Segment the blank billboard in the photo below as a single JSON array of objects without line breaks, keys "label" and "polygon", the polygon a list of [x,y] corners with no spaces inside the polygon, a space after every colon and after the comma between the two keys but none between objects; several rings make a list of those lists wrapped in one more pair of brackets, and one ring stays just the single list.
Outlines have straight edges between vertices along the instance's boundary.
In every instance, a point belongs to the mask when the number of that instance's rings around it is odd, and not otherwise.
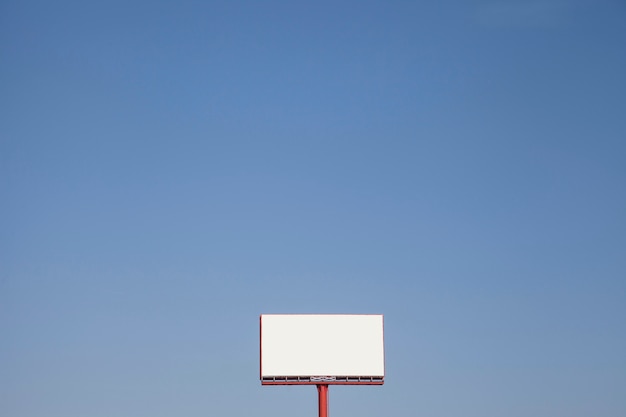
[{"label": "blank billboard", "polygon": [[322,380],[327,382],[348,383],[376,383],[381,384],[384,377],[384,360],[383,315],[261,315],[260,345],[261,355],[261,379],[263,383],[313,383]]}]

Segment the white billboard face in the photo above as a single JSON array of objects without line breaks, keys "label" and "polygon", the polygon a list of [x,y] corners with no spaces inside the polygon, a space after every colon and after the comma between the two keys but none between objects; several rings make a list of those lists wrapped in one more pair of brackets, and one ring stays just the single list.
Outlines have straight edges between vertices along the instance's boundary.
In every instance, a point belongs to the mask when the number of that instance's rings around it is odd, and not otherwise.
[{"label": "white billboard face", "polygon": [[[288,381],[287,377],[302,377],[303,383],[318,381],[320,376],[327,381],[343,381],[343,383],[360,383],[364,381],[376,381],[381,384],[384,374],[383,315],[261,315],[261,382],[272,381]],[[360,377],[369,378],[363,381]]]}]

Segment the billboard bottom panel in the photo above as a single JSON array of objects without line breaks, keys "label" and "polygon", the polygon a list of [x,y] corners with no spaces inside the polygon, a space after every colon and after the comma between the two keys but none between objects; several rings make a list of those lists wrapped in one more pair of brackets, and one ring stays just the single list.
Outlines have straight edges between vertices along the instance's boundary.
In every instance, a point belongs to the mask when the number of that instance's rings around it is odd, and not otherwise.
[{"label": "billboard bottom panel", "polygon": [[339,376],[315,376],[305,377],[283,376],[275,376],[269,377],[265,376],[261,380],[262,385],[317,385],[321,384],[334,385],[383,385],[384,381],[384,377],[376,376],[365,377]]}]

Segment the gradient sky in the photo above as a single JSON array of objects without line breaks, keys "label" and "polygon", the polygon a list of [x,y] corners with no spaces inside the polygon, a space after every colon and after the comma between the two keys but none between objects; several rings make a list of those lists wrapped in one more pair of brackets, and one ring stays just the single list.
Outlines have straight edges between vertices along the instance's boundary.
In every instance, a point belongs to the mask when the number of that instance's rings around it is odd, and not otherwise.
[{"label": "gradient sky", "polygon": [[392,1],[57,1],[5,0],[0,3],[0,414],[9,417],[316,416],[315,387],[262,387],[258,379],[258,322],[260,313],[368,313],[385,315],[386,383],[381,387],[331,387],[331,416],[622,417],[626,414],[626,6],[622,0]]}]

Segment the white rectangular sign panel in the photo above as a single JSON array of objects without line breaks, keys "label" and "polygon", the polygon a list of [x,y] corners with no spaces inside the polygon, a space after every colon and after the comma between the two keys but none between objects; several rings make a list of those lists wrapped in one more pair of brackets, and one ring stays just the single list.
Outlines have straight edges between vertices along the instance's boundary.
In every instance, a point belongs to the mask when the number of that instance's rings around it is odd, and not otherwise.
[{"label": "white rectangular sign panel", "polygon": [[384,376],[384,358],[383,315],[261,315],[260,345],[261,355],[261,378],[263,383],[313,383],[323,376],[325,381],[336,381],[336,383],[381,383]]}]

